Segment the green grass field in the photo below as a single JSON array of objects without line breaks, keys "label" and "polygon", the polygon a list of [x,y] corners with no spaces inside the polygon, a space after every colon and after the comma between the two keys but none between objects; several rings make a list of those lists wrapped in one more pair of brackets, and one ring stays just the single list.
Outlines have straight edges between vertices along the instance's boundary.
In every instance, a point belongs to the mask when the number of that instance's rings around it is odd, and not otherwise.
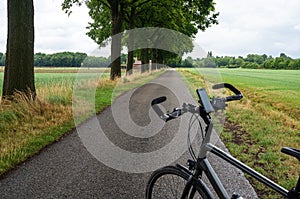
[{"label": "green grass field", "polygon": [[300,71],[298,70],[290,71],[292,70],[278,70],[280,71],[272,70],[244,70],[221,69],[220,72],[225,82],[230,82],[240,87],[246,91],[250,90],[264,96],[269,101],[276,104],[280,103],[284,103],[286,107],[295,118],[298,119],[300,115]]},{"label": "green grass field", "polygon": [[[296,159],[280,153],[280,149],[285,146],[300,148],[300,80],[300,71],[276,70],[259,70],[237,69],[220,69],[218,71],[222,78],[222,82],[227,82],[233,84],[243,92],[245,98],[238,102],[230,102],[227,112],[228,117],[225,126],[224,130],[221,136],[224,142],[232,154],[239,159],[288,189],[292,188],[295,184],[299,173],[299,163]],[[199,73],[194,69],[180,70],[181,74],[186,77],[188,82],[193,91],[198,87],[202,87]],[[266,188],[261,184],[249,178],[252,183],[259,194],[260,198],[280,198],[282,197]],[[217,73],[215,69],[200,69],[199,71],[210,79],[214,80]]]}]

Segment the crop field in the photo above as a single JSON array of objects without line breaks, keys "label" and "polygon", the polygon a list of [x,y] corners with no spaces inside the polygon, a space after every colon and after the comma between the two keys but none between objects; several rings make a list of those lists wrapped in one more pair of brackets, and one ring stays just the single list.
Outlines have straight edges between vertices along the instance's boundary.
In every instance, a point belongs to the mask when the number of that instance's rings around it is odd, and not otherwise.
[{"label": "crop field", "polygon": [[[295,159],[281,153],[280,149],[285,146],[300,148],[300,70],[261,70],[239,69],[220,69],[218,71],[222,78],[222,81],[233,84],[243,92],[244,97],[241,101],[229,103],[227,111],[227,118],[221,138],[229,149],[231,154],[284,187],[290,190],[295,184],[300,172],[299,167],[299,162]],[[192,69],[179,69],[180,73],[187,78],[188,83],[192,89],[203,86],[199,83],[204,80],[200,78],[199,71],[207,77],[211,75],[210,79],[214,79],[216,73],[216,69],[202,69],[198,70]],[[279,195],[266,188],[261,184],[249,178],[261,198],[281,198]]]},{"label": "crop field", "polygon": [[[50,68],[44,67],[42,68],[35,68],[35,84],[37,89],[44,86],[56,84],[64,84],[71,86],[74,82],[76,80],[77,74],[78,72],[83,73],[87,75],[97,73],[104,77],[108,77],[110,72],[106,69],[93,69],[65,68]],[[0,96],[2,95],[3,83],[4,74],[3,71],[3,67],[0,67]]]}]

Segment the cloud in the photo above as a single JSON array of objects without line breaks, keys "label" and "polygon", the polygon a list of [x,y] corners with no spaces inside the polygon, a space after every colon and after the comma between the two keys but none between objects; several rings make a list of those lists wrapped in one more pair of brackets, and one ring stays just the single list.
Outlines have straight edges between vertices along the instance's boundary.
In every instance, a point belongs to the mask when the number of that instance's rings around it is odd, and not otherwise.
[{"label": "cloud", "polygon": [[[216,9],[220,12],[219,25],[214,25],[205,31],[198,34],[195,40],[205,51],[213,51],[213,54],[224,55],[244,56],[250,53],[266,54],[276,56],[283,52],[295,58],[300,58],[300,36],[299,32],[300,28],[300,13],[298,9],[300,6],[300,0],[263,0],[265,1],[257,0],[216,0]],[[69,18],[61,9],[62,0],[35,0],[35,31],[36,35],[35,46],[35,51],[50,53],[60,51],[80,51],[90,53],[99,47],[86,35],[87,30],[86,27],[90,19],[88,14],[88,10],[85,6],[79,7],[74,7],[73,12]],[[6,0],[0,0],[0,52],[4,52],[6,47]]]},{"label": "cloud", "polygon": [[88,14],[88,10],[85,6],[72,8],[73,12],[69,17],[62,11],[61,6],[61,1],[53,0],[45,0],[41,1],[36,1],[35,10],[36,8],[36,51],[40,50],[41,51],[49,52],[62,51],[77,51],[91,53],[97,46],[86,34],[87,30],[86,27],[90,19]]},{"label": "cloud", "polygon": [[227,0],[216,0],[216,9],[220,12],[219,25],[214,26],[206,31],[198,34],[197,41],[202,44],[205,49],[215,52],[215,54],[224,55],[245,55],[249,53],[256,53],[260,54],[264,53],[278,56],[282,51],[294,57],[300,57],[300,47],[294,43],[300,44],[300,36],[298,30],[300,26],[299,22],[300,14],[298,10],[300,6],[300,1],[294,0],[285,1],[283,0],[267,0],[263,1],[255,0],[249,1],[243,0],[239,1]]},{"label": "cloud", "polygon": [[[85,6],[79,7],[74,7],[73,12],[70,17],[62,11],[61,6],[62,1],[56,0],[34,0],[35,14],[35,52],[53,53],[59,51],[75,51],[91,53],[99,46],[95,42],[86,35],[87,30],[86,27],[90,19],[88,14],[88,10]],[[5,19],[6,19],[6,0],[0,0],[0,11],[1,15],[0,28],[1,26],[0,35],[0,52],[5,52],[6,48],[7,23]]]},{"label": "cloud", "polygon": [[295,31],[296,30],[300,30],[300,24],[298,24],[294,26]]},{"label": "cloud", "polygon": [[6,22],[7,19],[6,14],[6,0],[4,4],[4,0],[0,0],[0,11],[1,15],[0,20],[0,52],[4,52],[6,48],[6,36],[7,34],[6,25],[7,27]]}]

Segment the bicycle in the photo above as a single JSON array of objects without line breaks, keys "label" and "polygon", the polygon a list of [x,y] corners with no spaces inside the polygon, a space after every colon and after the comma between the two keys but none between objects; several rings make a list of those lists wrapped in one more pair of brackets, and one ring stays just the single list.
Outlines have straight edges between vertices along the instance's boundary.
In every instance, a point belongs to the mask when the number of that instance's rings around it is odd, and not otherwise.
[{"label": "bicycle", "polygon": [[[166,100],[166,97],[160,97],[153,100],[151,105],[160,118],[166,122],[179,117],[185,113],[190,113],[195,114],[201,117],[206,126],[204,130],[201,127],[203,138],[198,155],[193,154],[193,150],[189,150],[193,158],[188,160],[188,168],[182,165],[178,164],[174,166],[167,166],[159,169],[153,172],[148,181],[146,191],[146,199],[167,198],[175,198],[188,199],[197,198],[210,199],[215,197],[202,179],[203,174],[207,175],[208,180],[218,197],[224,199],[241,199],[242,197],[237,194],[233,194],[230,198],[219,178],[206,157],[209,152],[228,162],[230,164],[274,190],[286,198],[293,199],[300,199],[300,176],[295,187],[289,191],[246,165],[222,150],[211,143],[211,138],[213,130],[213,120],[210,113],[225,110],[228,102],[242,99],[243,95],[239,90],[230,84],[226,83],[222,84],[213,85],[213,89],[227,88],[235,94],[227,97],[214,97],[210,100],[206,91],[204,88],[198,89],[196,91],[199,98],[199,106],[183,103],[182,108],[175,108],[172,113],[165,114],[162,112],[158,105]],[[284,147],[281,152],[294,157],[300,161],[300,150],[288,147]]]}]

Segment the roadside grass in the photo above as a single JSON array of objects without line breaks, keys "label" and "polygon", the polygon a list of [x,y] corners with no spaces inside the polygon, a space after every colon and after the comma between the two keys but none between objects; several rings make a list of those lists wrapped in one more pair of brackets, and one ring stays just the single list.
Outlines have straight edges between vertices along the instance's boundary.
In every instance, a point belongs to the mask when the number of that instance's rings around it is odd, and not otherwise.
[{"label": "roadside grass", "polygon": [[[33,100],[19,93],[15,94],[15,101],[11,102],[2,101],[0,105],[0,175],[11,169],[28,158],[39,152],[42,148],[58,140],[75,127],[72,110],[72,102],[73,86],[76,78],[76,74],[53,72],[54,76],[48,75],[49,73],[37,74],[37,99]],[[83,121],[96,112],[97,114],[104,108],[110,105],[117,96],[126,91],[143,84],[163,73],[164,70],[154,72],[136,75],[132,77],[124,78],[114,81],[109,80],[109,75],[105,75],[92,82],[88,82],[85,86],[96,88],[95,106],[97,110],[83,110],[81,120]],[[113,92],[117,83],[120,89],[119,93]],[[0,83],[4,80],[0,77]]]},{"label": "roadside grass", "polygon": [[[300,148],[300,84],[299,79],[300,75],[300,71],[286,71],[231,69],[220,69],[223,81],[233,84],[242,91],[245,97],[239,102],[234,102],[230,103],[226,112],[228,116],[225,126],[224,131],[221,135],[222,139],[232,155],[269,178],[290,190],[296,184],[299,172],[299,162],[295,159],[281,153],[280,148],[287,146]],[[281,196],[248,176],[247,176],[258,193],[260,198],[282,198]],[[199,79],[199,74],[195,73],[194,69],[178,70],[182,75],[195,80]],[[196,85],[193,85],[193,90],[197,87],[204,87],[196,81]]]}]

